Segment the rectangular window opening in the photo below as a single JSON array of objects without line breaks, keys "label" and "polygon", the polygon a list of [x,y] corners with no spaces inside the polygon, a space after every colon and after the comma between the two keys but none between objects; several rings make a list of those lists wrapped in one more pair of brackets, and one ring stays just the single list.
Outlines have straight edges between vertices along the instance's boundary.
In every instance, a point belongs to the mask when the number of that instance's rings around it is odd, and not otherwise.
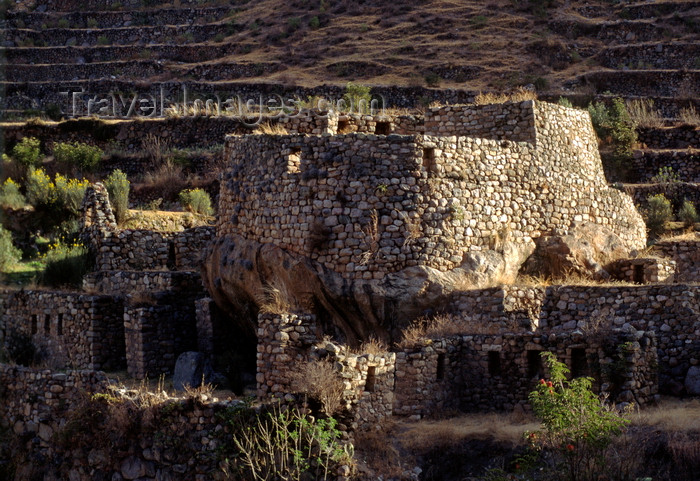
[{"label": "rectangular window opening", "polygon": [[444,353],[440,353],[437,358],[437,362],[436,379],[438,380],[442,380],[444,379],[445,371],[445,355]]},{"label": "rectangular window opening", "polygon": [[32,315],[31,318],[31,334],[33,335],[37,334],[38,330],[38,319],[37,315]]},{"label": "rectangular window opening", "polygon": [[389,135],[392,133],[391,122],[387,121],[378,121],[380,122],[376,122],[375,133],[375,134],[380,135]]},{"label": "rectangular window opening", "polygon": [[351,128],[349,120],[345,119],[339,119],[338,122],[337,133],[340,134],[346,134],[351,132],[352,128]]},{"label": "rectangular window opening", "polygon": [[51,318],[49,314],[47,314],[45,315],[44,324],[44,334],[46,335],[50,335]]},{"label": "rectangular window opening", "polygon": [[57,335],[62,336],[63,334],[63,314],[58,314],[57,327]]},{"label": "rectangular window opening", "polygon": [[373,366],[368,367],[366,382],[365,385],[365,392],[370,392],[370,393],[375,391],[376,377],[376,368],[377,367]]},{"label": "rectangular window opening", "polygon": [[499,351],[488,351],[488,371],[491,376],[501,376],[501,360]]},{"label": "rectangular window opening", "polygon": [[585,348],[572,348],[571,351],[571,374],[573,378],[584,376],[587,374],[587,363],[586,352]]},{"label": "rectangular window opening", "polygon": [[634,265],[633,268],[633,281],[634,283],[643,284],[644,282],[644,265],[640,264],[638,265]]},{"label": "rectangular window opening", "polygon": [[527,350],[527,360],[528,378],[541,378],[543,373],[542,366],[542,360],[540,355],[541,351],[539,350]]},{"label": "rectangular window opening", "polygon": [[430,172],[434,169],[435,155],[435,148],[423,148],[423,157],[422,162],[424,167],[426,171]]}]

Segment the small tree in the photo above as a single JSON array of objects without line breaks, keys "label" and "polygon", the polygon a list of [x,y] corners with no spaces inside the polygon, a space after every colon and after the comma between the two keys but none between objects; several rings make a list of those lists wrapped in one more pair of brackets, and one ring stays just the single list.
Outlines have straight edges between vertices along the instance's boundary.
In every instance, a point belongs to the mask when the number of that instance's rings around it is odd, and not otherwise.
[{"label": "small tree", "polygon": [[0,270],[4,270],[18,262],[21,257],[21,251],[13,245],[11,233],[0,225]]},{"label": "small tree", "polygon": [[40,142],[37,138],[31,137],[24,137],[19,143],[15,145],[12,151],[12,156],[21,164],[28,167],[37,165],[41,162],[40,153]]},{"label": "small tree", "polygon": [[690,228],[694,226],[700,219],[694,204],[686,199],[683,203],[678,213],[678,219],[683,222],[685,227]]},{"label": "small tree", "polygon": [[673,217],[671,202],[662,194],[656,194],[647,198],[648,205],[645,214],[646,225],[650,235],[653,237],[657,237],[665,231],[666,225]]},{"label": "small tree", "polygon": [[557,464],[562,467],[571,481],[598,479],[596,476],[605,472],[605,451],[616,436],[620,434],[629,421],[624,415],[605,405],[591,389],[593,378],[583,377],[567,380],[569,369],[550,352],[543,352],[542,356],[550,373],[550,380],[541,379],[535,390],[528,395],[535,415],[541,420],[542,428],[538,431],[526,434],[535,448],[548,450],[553,456]]},{"label": "small tree", "polygon": [[369,111],[371,104],[371,100],[372,98],[370,92],[372,87],[355,84],[349,81],[346,86],[343,98],[352,112],[363,113]]},{"label": "small tree", "polygon": [[118,224],[122,224],[126,220],[128,212],[128,200],[130,187],[130,183],[125,173],[118,169],[115,169],[104,181],[104,183],[109,195],[110,201]]}]

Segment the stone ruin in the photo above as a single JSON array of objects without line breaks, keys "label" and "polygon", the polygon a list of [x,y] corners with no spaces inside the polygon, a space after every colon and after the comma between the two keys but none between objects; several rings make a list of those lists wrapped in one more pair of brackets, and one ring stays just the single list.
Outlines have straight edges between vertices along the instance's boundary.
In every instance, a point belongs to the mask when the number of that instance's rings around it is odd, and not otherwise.
[{"label": "stone ruin", "polygon": [[[674,267],[697,279],[693,248],[670,252],[672,260],[629,256],[646,245],[645,227],[629,196],[606,185],[588,114],[554,105],[532,101],[480,107],[453,106],[430,109],[422,116],[371,117],[309,114],[285,120],[288,135],[227,136],[217,224],[169,233],[116,227],[105,189],[98,184],[87,190],[82,231],[96,258],[96,271],[85,276],[83,292],[1,291],[3,343],[11,332],[22,332],[53,353],[62,366],[83,369],[124,369],[136,379],[173,371],[178,354],[199,350],[236,383],[236,390],[254,383],[260,400],[295,395],[294,374],[301,363],[332,359],[343,381],[347,429],[365,427],[392,415],[422,417],[444,408],[475,410],[527,408],[527,392],[543,373],[538,352],[551,349],[577,374],[596,375],[599,389],[621,402],[653,402],[660,385],[668,392],[681,387],[700,350],[698,285],[678,284],[522,287],[501,284],[523,270],[556,264],[581,268],[586,273],[646,283],[674,279]],[[403,329],[420,316],[449,317],[450,331],[410,343],[401,342]],[[375,337],[389,343],[392,351],[363,353],[363,343]],[[577,252],[565,239],[579,232],[595,233],[589,241],[579,235]],[[616,248],[612,255],[601,253],[607,245]]]}]

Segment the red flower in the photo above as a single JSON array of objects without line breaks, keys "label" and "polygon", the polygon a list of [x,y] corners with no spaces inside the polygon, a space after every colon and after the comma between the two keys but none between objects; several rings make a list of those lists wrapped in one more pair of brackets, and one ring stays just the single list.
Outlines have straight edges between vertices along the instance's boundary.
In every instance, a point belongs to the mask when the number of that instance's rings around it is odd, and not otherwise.
[{"label": "red flower", "polygon": [[548,386],[546,387],[551,387],[549,388],[553,387],[553,385],[551,381],[547,381],[546,385]]},{"label": "red flower", "polygon": [[544,379],[540,379],[539,383],[543,385],[546,385],[546,381]]},{"label": "red flower", "polygon": [[570,451],[573,451],[575,449],[574,445],[570,444],[567,444],[566,449]]}]

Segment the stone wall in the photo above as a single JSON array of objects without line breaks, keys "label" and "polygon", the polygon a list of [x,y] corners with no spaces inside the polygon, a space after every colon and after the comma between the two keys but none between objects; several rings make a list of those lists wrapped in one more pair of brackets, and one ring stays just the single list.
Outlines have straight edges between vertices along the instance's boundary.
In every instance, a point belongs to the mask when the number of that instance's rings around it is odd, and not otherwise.
[{"label": "stone wall", "polygon": [[214,227],[203,226],[187,229],[181,232],[163,232],[135,229],[126,229],[113,232],[105,231],[102,237],[93,238],[92,246],[96,254],[96,266],[98,270],[134,270],[175,269],[184,270],[198,268],[202,251],[214,236]]},{"label": "stone wall", "polygon": [[700,236],[696,235],[697,240],[673,241],[660,241],[655,244],[653,248],[654,252],[671,259],[676,263],[676,273],[674,276],[675,282],[700,282]]},{"label": "stone wall", "polygon": [[86,274],[83,279],[83,290],[90,292],[97,292],[116,295],[139,292],[143,293],[165,291],[172,291],[181,292],[191,295],[204,296],[204,291],[199,273],[191,271],[97,271]]},{"label": "stone wall", "polygon": [[694,146],[700,145],[700,127],[691,125],[684,125],[680,126],[667,128],[653,128],[637,127],[638,141],[650,148],[663,149],[683,149]]},{"label": "stone wall", "polygon": [[623,184],[623,190],[633,198],[635,204],[642,209],[646,208],[648,197],[653,195],[662,194],[672,201],[674,213],[680,208],[684,200],[687,200],[694,203],[696,207],[700,207],[700,184],[684,182],[674,182],[676,183],[652,184]]},{"label": "stone wall", "polygon": [[667,258],[645,257],[640,258],[622,259],[614,262],[608,270],[613,277],[623,281],[643,284],[665,282],[671,282],[676,271],[676,261]]},{"label": "stone wall", "polygon": [[615,402],[632,402],[643,405],[653,401],[657,391],[655,337],[653,333],[637,332],[607,331],[605,339],[585,336],[580,332],[552,335],[533,333],[516,333],[469,335],[440,339],[428,340],[423,344],[397,354],[394,413],[419,418],[448,409],[459,409],[465,411],[513,410],[516,406],[527,407],[527,398],[539,379],[548,376],[539,355],[543,350],[552,352],[571,369],[574,376],[594,376],[600,382],[594,389],[609,393]]},{"label": "stone wall", "polygon": [[630,166],[634,182],[641,183],[646,183],[653,182],[652,178],[657,175],[662,168],[669,167],[678,175],[678,179],[683,182],[694,183],[700,183],[700,154],[695,151],[676,150],[670,151],[636,151]]},{"label": "stone wall", "polygon": [[162,374],[172,374],[177,358],[182,352],[197,350],[197,334],[193,299],[186,302],[177,294],[169,294],[149,302],[140,302],[133,299],[125,307],[123,316],[126,346],[127,370],[129,375],[135,379],[156,378]]},{"label": "stone wall", "polygon": [[0,299],[2,303],[2,317],[0,317],[0,329],[4,334],[4,342],[14,332],[29,336],[36,346],[46,349],[47,360],[57,365],[68,366],[79,369],[122,369],[126,365],[124,332],[122,317],[124,307],[121,299],[116,297],[65,292],[33,290],[6,290],[0,291]]},{"label": "stone wall", "polygon": [[596,55],[596,59],[604,66],[609,68],[638,69],[685,69],[694,64],[697,54],[697,47],[691,43],[668,43],[664,44],[655,42],[651,44],[624,45],[606,48]]},{"label": "stone wall", "polygon": [[[224,156],[229,166],[221,182],[217,236],[240,235],[264,244],[270,243],[297,254],[302,254],[351,279],[377,279],[406,267],[421,265],[446,270],[459,266],[466,251],[485,248],[500,231],[510,231],[514,238],[537,237],[556,228],[566,228],[574,221],[592,221],[612,228],[631,248],[645,245],[645,226],[628,197],[606,186],[595,140],[587,113],[548,104],[526,102],[517,105],[530,113],[531,132],[536,132],[534,144],[466,137],[352,134],[316,137],[284,136],[228,136]],[[510,116],[512,103],[501,108],[485,110],[491,117]],[[443,109],[451,115],[456,109],[448,107]]]}]

